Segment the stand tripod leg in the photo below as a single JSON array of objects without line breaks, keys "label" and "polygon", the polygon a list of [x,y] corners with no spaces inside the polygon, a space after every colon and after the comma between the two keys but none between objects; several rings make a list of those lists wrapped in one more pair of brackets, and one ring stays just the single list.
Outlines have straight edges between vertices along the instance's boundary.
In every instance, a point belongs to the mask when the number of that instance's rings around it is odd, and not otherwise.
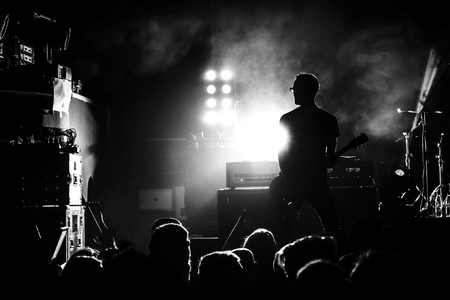
[{"label": "stand tripod leg", "polygon": [[62,227],[61,229],[62,231],[59,240],[52,256],[51,261],[53,261],[57,256],[60,250],[64,240],[66,238],[69,227]]}]

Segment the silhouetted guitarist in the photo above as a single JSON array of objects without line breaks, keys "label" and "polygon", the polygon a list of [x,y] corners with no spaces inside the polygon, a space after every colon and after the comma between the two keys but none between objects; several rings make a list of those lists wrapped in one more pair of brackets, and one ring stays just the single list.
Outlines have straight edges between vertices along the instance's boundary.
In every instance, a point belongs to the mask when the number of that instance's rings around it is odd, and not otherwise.
[{"label": "silhouetted guitarist", "polygon": [[[340,136],[340,130],[336,117],[320,108],[315,104],[315,99],[320,87],[317,77],[310,73],[301,73],[296,76],[291,91],[294,97],[295,102],[299,107],[283,115],[280,120],[280,125],[287,133],[287,139],[285,147],[279,150],[278,157],[281,175],[274,180],[271,186],[271,195],[275,185],[282,183],[283,200],[290,204],[288,212],[296,214],[304,201],[309,202],[319,216],[324,230],[339,234],[339,225],[334,200],[327,181],[327,168],[333,167],[337,161],[335,154],[338,137]],[[290,237],[299,234],[291,232]]]}]

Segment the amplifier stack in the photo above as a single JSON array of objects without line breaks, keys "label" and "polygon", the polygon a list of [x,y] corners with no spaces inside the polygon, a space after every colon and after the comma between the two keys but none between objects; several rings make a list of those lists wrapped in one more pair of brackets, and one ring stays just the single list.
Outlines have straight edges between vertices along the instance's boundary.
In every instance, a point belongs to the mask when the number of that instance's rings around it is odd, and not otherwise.
[{"label": "amplifier stack", "polygon": [[81,156],[75,154],[55,152],[47,153],[18,153],[11,150],[6,158],[5,168],[1,179],[4,186],[3,191],[5,196],[4,203],[8,210],[5,225],[16,244],[26,247],[28,243],[35,247],[38,243],[40,249],[44,249],[46,260],[54,260],[62,264],[77,250],[85,247],[85,207],[82,201],[82,165]]},{"label": "amplifier stack", "polygon": [[[240,233],[241,237],[248,235],[255,229],[263,227],[273,230],[278,229],[280,219],[278,215],[274,215],[277,205],[270,199],[269,187],[270,183],[278,174],[279,170],[277,162],[233,162],[226,165],[227,188],[217,190],[218,209],[219,237],[226,238],[245,209],[245,222]],[[375,184],[374,168],[371,161],[364,161],[352,158],[341,158],[335,168],[328,171],[328,180],[334,200],[343,237],[347,236],[353,222],[361,218],[378,215],[378,191]],[[303,227],[307,228],[306,232],[315,233],[322,231],[319,217],[310,204],[305,202],[299,212]]]}]

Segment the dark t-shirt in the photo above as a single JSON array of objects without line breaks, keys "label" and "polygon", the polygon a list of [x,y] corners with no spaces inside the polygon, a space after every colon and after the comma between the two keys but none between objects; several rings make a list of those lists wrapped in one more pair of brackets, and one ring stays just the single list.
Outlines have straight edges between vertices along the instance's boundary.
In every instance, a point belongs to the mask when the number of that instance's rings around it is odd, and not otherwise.
[{"label": "dark t-shirt", "polygon": [[284,127],[287,131],[287,141],[286,148],[279,151],[279,158],[280,168],[287,180],[308,184],[321,180],[326,180],[326,147],[330,139],[334,139],[340,136],[340,131],[336,117],[314,105],[310,107],[299,107],[283,115],[280,120],[280,126]]}]

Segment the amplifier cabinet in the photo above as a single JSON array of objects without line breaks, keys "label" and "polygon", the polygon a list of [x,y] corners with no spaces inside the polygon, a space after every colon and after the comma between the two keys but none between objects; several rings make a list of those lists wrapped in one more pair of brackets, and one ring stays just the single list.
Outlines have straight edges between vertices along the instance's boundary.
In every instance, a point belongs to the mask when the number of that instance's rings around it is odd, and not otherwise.
[{"label": "amplifier cabinet", "polygon": [[10,206],[16,206],[29,207],[45,205],[49,206],[68,205],[82,205],[82,162],[81,156],[69,153],[58,153],[56,154],[18,154],[10,156],[6,170],[8,175],[6,179],[7,184],[6,189],[7,200]]},{"label": "amplifier cabinet", "polygon": [[365,161],[356,159],[344,158],[340,157],[336,165],[332,168],[327,170],[327,175],[329,186],[331,187],[368,186],[372,186],[375,184],[373,163],[370,161]]},{"label": "amplifier cabinet", "polygon": [[245,161],[243,162],[226,162],[226,186],[230,188],[243,187],[265,187],[269,186],[272,180],[278,175],[279,171],[278,161]]},{"label": "amplifier cabinet", "polygon": [[254,229],[263,228],[271,230],[275,230],[278,223],[275,205],[270,200],[268,187],[261,187],[259,188],[247,188],[225,189],[221,189],[217,191],[218,207],[218,219],[219,237],[226,238],[232,230],[244,210],[246,211],[243,225],[240,229],[239,233],[239,237],[245,237],[252,233]]}]

